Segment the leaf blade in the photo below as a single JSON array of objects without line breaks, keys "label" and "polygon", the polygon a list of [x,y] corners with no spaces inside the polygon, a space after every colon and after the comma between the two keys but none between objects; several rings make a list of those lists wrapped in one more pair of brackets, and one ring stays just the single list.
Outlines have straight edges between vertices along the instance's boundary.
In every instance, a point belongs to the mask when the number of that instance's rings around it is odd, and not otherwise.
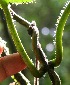
[{"label": "leaf blade", "polygon": [[19,3],[17,4],[22,3],[26,3],[34,1],[32,0],[5,0],[8,4],[9,2],[12,3]]}]

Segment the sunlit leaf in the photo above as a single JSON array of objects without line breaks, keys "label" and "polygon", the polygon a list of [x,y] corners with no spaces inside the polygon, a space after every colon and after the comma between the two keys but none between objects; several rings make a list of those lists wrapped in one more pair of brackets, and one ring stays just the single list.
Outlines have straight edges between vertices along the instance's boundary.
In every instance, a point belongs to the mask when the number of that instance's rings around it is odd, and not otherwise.
[{"label": "sunlit leaf", "polygon": [[34,0],[6,0],[7,3],[10,3],[8,2],[13,3],[25,3],[33,1]]},{"label": "sunlit leaf", "polygon": [[[25,4],[30,3],[36,0],[5,0],[8,4],[10,3],[14,4],[12,3],[17,4],[27,3]],[[1,5],[0,3],[0,7],[1,9]]]},{"label": "sunlit leaf", "polygon": [[0,7],[1,9],[1,4]]}]

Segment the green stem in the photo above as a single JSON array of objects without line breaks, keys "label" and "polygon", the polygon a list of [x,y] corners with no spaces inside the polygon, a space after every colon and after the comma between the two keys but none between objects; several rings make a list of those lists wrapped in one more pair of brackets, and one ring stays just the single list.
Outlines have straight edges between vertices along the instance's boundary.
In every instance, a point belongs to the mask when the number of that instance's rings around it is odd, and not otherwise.
[{"label": "green stem", "polygon": [[61,81],[58,74],[52,69],[50,67],[48,70],[48,73],[52,83],[52,85],[61,85]]},{"label": "green stem", "polygon": [[0,3],[2,7],[5,14],[6,19],[9,30],[15,45],[18,51],[21,55],[23,60],[24,60],[25,64],[27,65],[31,72],[35,77],[41,77],[42,76],[35,67],[31,61],[24,48],[18,35],[17,30],[16,30],[12,21],[12,19],[10,13],[8,9],[8,5],[5,0],[1,0]]},{"label": "green stem", "polygon": [[13,75],[12,77],[17,84],[18,85],[31,85],[29,80],[20,72],[18,72],[18,73]]},{"label": "green stem", "polygon": [[[52,62],[54,63],[54,67],[55,66],[61,65],[60,64],[62,60],[63,52],[62,39],[64,27],[70,13],[70,2],[69,0],[68,4],[64,10],[65,11],[61,14],[61,18],[57,20],[59,22],[57,23],[58,25],[56,28],[56,36],[55,41],[56,39],[56,60],[55,58]],[[63,10],[62,9],[62,11],[63,11]]]}]

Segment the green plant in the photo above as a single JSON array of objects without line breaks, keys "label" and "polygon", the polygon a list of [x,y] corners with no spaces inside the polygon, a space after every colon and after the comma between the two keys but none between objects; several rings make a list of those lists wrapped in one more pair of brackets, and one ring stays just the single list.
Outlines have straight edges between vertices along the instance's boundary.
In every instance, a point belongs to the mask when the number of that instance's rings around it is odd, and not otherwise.
[{"label": "green plant", "polygon": [[[26,20],[23,18],[22,18],[15,13],[11,8],[9,4],[9,2],[13,3],[12,2],[11,0],[7,1],[9,0],[1,0],[0,2],[2,10],[3,9],[6,19],[8,27],[9,30],[13,40],[18,52],[20,53],[18,54],[21,54],[23,60],[31,72],[34,77],[39,78],[43,76],[47,71],[52,82],[52,85],[59,85],[61,84],[60,79],[56,72],[54,71],[54,67],[55,67],[59,66],[62,60],[62,55],[63,57],[62,53],[63,55],[62,40],[63,28],[64,28],[66,21],[70,12],[70,1],[67,2],[64,8],[64,10],[61,10],[61,12],[56,24],[57,24],[56,29],[55,42],[56,42],[55,46],[56,44],[56,58],[52,60],[48,61],[48,59],[46,59],[46,56],[42,49],[41,45],[39,41],[39,32],[35,22],[33,20],[31,23]],[[32,44],[34,53],[38,62],[38,59],[41,65],[41,66],[38,71],[38,68],[37,70],[33,63],[30,59],[25,50],[23,45],[22,44],[17,32],[17,31],[14,25],[12,18],[13,15],[13,19],[15,19],[17,21],[21,24],[28,28],[28,33],[32,38]],[[18,3],[23,1],[21,0],[18,0]],[[24,2],[28,1],[27,0],[24,0],[23,3]],[[12,1],[15,3],[16,1],[17,0]],[[31,0],[29,1],[28,2],[32,1]],[[11,13],[12,11],[12,15]]]}]

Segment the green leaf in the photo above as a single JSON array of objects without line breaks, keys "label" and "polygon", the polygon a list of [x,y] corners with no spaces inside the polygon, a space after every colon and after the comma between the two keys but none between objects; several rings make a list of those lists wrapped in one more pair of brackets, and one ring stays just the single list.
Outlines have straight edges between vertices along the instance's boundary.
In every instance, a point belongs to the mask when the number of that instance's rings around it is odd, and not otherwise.
[{"label": "green leaf", "polygon": [[[4,0],[7,4],[11,3],[14,4],[12,3],[17,4],[28,3],[30,3],[36,0]],[[2,8],[1,5],[1,1],[0,4],[0,8]]]},{"label": "green leaf", "polygon": [[1,9],[1,5],[0,3],[0,7]]},{"label": "green leaf", "polygon": [[8,4],[9,2],[12,3],[19,3],[17,4],[22,3],[26,3],[34,1],[32,0],[5,0]]}]

